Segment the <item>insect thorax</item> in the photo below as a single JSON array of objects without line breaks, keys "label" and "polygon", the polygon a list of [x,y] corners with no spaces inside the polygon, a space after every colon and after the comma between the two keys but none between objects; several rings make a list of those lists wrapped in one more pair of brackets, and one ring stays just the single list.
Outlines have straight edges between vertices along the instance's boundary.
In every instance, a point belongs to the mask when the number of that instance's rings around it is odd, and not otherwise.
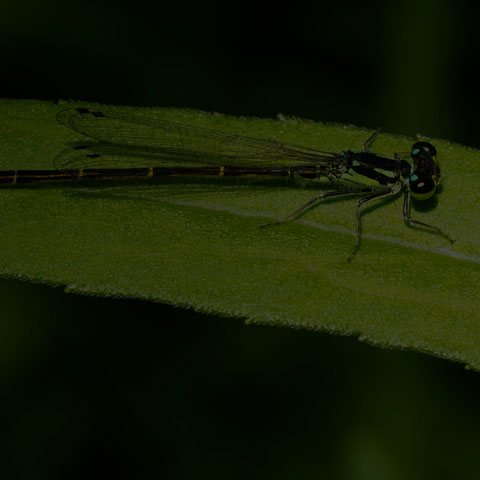
[{"label": "insect thorax", "polygon": [[359,152],[345,151],[340,153],[333,163],[331,169],[330,176],[336,178],[372,187],[391,186],[400,182],[410,170],[410,164],[403,160],[389,158],[369,152]]}]

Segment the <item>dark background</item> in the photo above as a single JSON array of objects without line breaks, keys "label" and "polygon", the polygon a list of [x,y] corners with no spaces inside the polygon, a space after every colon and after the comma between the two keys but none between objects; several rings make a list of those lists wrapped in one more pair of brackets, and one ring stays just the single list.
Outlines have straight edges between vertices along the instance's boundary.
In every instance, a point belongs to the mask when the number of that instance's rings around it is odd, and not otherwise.
[{"label": "dark background", "polygon": [[[245,327],[241,320],[218,318],[146,302],[92,298],[64,294],[62,290],[4,279],[0,284],[2,319],[0,326],[0,468],[7,479],[120,478],[322,478],[371,479],[475,478],[480,441],[477,434],[480,425],[478,373],[464,371],[462,366],[414,353],[380,350],[351,339],[324,334],[267,327]],[[275,117],[279,113],[323,121],[349,123],[411,136],[420,133],[478,147],[477,125],[479,44],[478,39],[478,4],[467,1],[292,2],[287,6],[257,2],[121,2],[115,1],[3,0],[0,6],[0,96],[10,98],[81,100],[120,105],[187,107],[238,115]]]}]

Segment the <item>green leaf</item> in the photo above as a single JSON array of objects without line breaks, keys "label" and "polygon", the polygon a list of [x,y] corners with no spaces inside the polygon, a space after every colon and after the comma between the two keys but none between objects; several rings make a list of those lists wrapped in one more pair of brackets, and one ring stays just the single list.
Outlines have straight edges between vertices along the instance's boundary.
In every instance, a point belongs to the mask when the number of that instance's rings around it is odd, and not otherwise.
[{"label": "green leaf", "polygon": [[[437,199],[424,206],[412,204],[412,217],[442,228],[457,240],[452,246],[444,238],[423,229],[408,227],[402,218],[402,199],[380,201],[362,212],[363,233],[360,252],[351,264],[346,261],[354,245],[355,200],[342,198],[322,201],[294,222],[263,230],[259,225],[283,217],[317,194],[318,190],[328,188],[324,183],[260,178],[172,178],[134,183],[74,184],[3,187],[0,191],[2,210],[0,226],[0,273],[4,276],[66,286],[68,291],[97,295],[142,298],[263,323],[357,335],[370,343],[418,350],[465,363],[480,370],[479,258],[479,151],[433,139],[441,161],[443,188]],[[86,138],[57,124],[54,117],[59,110],[80,104],[56,105],[39,101],[0,101],[1,134],[0,165],[2,169],[49,169],[55,155],[67,145],[84,142]],[[272,120],[237,118],[188,110],[116,108],[123,111],[253,136],[303,144],[326,151],[359,150],[371,132],[354,127],[315,123],[292,118]],[[383,134],[376,139],[373,148],[377,153],[409,152],[413,139]]]}]

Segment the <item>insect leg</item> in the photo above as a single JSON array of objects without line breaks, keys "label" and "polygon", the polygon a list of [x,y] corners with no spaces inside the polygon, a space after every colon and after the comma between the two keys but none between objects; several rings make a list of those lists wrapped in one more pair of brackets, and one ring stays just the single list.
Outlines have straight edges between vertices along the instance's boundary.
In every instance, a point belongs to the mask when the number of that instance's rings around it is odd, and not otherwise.
[{"label": "insect leg", "polygon": [[431,230],[435,231],[443,236],[447,239],[452,243],[455,241],[450,236],[437,226],[430,225],[420,221],[411,218],[409,214],[410,206],[410,192],[406,191],[404,196],[403,215],[405,220],[410,223],[422,226]]},{"label": "insect leg", "polygon": [[287,222],[291,220],[308,207],[317,201],[326,198],[336,196],[352,194],[357,194],[367,192],[371,192],[371,188],[360,188],[356,189],[346,189],[338,191],[334,191],[323,193],[313,198],[307,202],[290,214],[284,218],[277,221],[273,223],[264,224],[260,226],[262,228],[282,224]]},{"label": "insect leg", "polygon": [[365,203],[373,199],[384,197],[397,194],[399,190],[390,188],[389,189],[376,192],[368,196],[361,199],[357,202],[356,213],[356,235],[355,246],[351,254],[346,261],[351,262],[357,253],[359,249],[360,237],[360,229],[361,225],[360,220],[360,207]]},{"label": "insect leg", "polygon": [[363,146],[363,151],[368,152],[370,151],[368,147],[369,145],[374,139],[382,130],[382,127],[380,127],[376,129],[364,143]]}]

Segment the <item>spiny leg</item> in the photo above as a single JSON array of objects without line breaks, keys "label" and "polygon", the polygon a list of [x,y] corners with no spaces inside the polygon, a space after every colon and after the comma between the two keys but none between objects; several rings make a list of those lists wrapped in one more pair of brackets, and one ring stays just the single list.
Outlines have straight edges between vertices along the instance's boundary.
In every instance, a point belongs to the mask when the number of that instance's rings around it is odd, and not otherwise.
[{"label": "spiny leg", "polygon": [[455,240],[450,237],[450,236],[437,226],[430,225],[420,221],[410,218],[409,212],[410,208],[410,192],[406,191],[404,196],[403,215],[405,220],[412,224],[419,225],[434,231],[440,234],[447,239],[453,244]]},{"label": "spiny leg", "polygon": [[376,129],[364,143],[363,146],[363,151],[368,152],[370,151],[368,147],[368,146],[374,139],[382,130],[382,127],[380,127]]},{"label": "spiny leg", "polygon": [[394,195],[398,193],[398,190],[388,189],[387,191],[383,190],[372,194],[359,200],[357,204],[356,211],[356,235],[355,246],[352,252],[346,261],[351,262],[357,253],[359,249],[360,235],[360,207],[365,203],[370,200],[391,195]]},{"label": "spiny leg", "polygon": [[284,218],[277,221],[278,222],[264,224],[259,227],[261,228],[282,224],[291,220],[308,207],[313,204],[318,200],[326,198],[335,196],[353,194],[357,194],[367,192],[371,192],[371,188],[360,188],[356,189],[351,189],[336,191],[327,192],[319,195],[313,198],[307,202],[290,214]]}]

